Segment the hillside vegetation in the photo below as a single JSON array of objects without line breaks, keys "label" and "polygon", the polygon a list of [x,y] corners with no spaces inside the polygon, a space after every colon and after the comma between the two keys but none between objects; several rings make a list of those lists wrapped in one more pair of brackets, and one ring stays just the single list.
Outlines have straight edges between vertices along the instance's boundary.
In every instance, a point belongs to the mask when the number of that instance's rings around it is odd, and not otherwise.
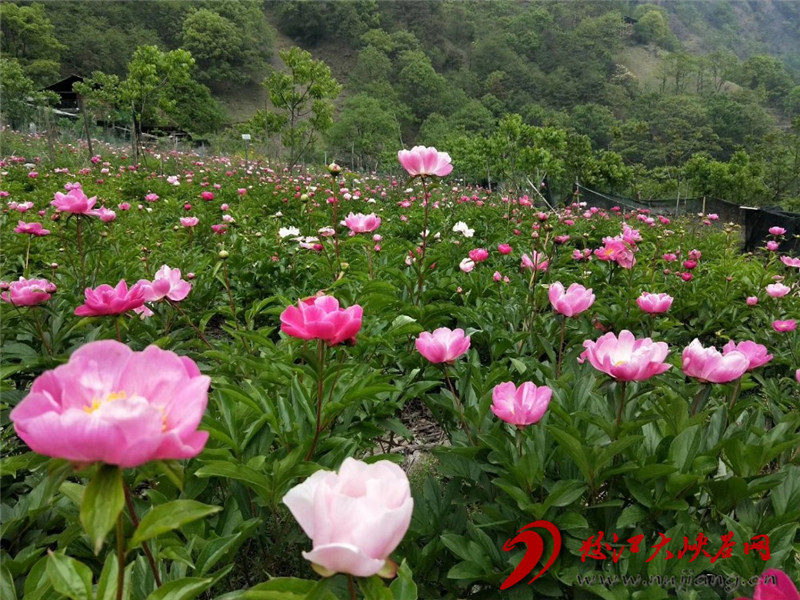
[{"label": "hillside vegetation", "polygon": [[[24,95],[67,74],[92,75],[93,116],[133,124],[132,129],[177,127],[211,141],[221,151],[242,151],[240,133],[252,134],[253,151],[283,162],[317,162],[333,156],[354,169],[390,169],[397,148],[417,144],[435,145],[452,153],[459,177],[486,185],[501,183],[510,191],[522,191],[544,179],[560,195],[566,195],[575,177],[602,191],[651,197],[716,195],[738,203],[800,206],[800,95],[800,3],[778,1],[641,2],[381,1],[153,1],[122,3],[5,3],[2,8],[3,87],[6,97]],[[145,71],[132,72],[131,65],[150,65],[137,48],[150,45],[166,56],[179,50],[191,53],[166,59],[150,83],[158,98],[137,93]],[[304,93],[315,84],[300,74],[312,72],[313,57],[333,79],[313,97]],[[262,86],[266,78],[290,72],[283,96]],[[294,56],[294,67],[286,66],[284,53],[296,45],[311,53]],[[7,103],[4,117],[19,126],[30,118],[12,111]],[[289,86],[308,106],[289,108]]]}]

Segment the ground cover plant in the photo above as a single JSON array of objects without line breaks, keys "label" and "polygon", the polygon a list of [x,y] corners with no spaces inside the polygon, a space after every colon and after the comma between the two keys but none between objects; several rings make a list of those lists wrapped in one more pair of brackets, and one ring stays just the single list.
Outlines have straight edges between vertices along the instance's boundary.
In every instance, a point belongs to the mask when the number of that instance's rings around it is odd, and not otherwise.
[{"label": "ground cover plant", "polygon": [[449,155],[422,147],[400,152],[396,176],[348,172],[335,165],[289,171],[263,162],[176,154],[142,155],[140,164],[104,145],[89,162],[79,147],[58,147],[58,165],[38,158],[40,140],[3,133],[21,151],[2,160],[2,476],[0,593],[6,598],[258,598],[483,599],[506,598],[704,599],[797,597],[800,502],[800,430],[797,338],[799,259],[782,254],[780,223],[759,253],[740,253],[740,231],[708,214],[683,218],[586,206],[578,196],[567,207],[549,208],[538,195],[509,197],[452,182]]}]

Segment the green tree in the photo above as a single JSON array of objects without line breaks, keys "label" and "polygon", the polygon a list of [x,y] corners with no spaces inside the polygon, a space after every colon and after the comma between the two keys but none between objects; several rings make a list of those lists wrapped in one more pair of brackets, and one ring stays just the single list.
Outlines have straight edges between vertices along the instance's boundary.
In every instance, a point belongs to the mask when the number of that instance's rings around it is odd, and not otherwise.
[{"label": "green tree", "polygon": [[58,76],[60,53],[64,48],[57,38],[54,26],[48,18],[43,4],[36,3],[26,6],[22,6],[9,2],[2,2],[0,6],[0,51],[8,58],[17,59],[25,74],[37,83],[42,84],[53,78]]},{"label": "green tree", "polygon": [[747,88],[761,91],[769,104],[782,105],[792,86],[792,79],[784,64],[779,58],[762,54],[753,56],[743,63],[740,74],[740,81]]},{"label": "green tree", "polygon": [[398,75],[398,87],[401,100],[410,107],[415,117],[421,121],[445,104],[445,99],[447,92],[447,81],[433,67],[430,60],[422,51],[405,51],[398,58],[401,69]]},{"label": "green tree", "polygon": [[328,134],[330,148],[340,160],[346,161],[346,157],[351,157],[351,168],[377,168],[382,154],[390,147],[397,147],[399,140],[398,123],[392,111],[387,109],[380,101],[364,94],[359,94],[348,99],[345,104],[339,120],[332,126]]},{"label": "green tree", "polygon": [[273,109],[265,112],[264,118],[268,134],[278,134],[284,147],[289,151],[287,161],[291,169],[303,159],[320,135],[324,135],[333,124],[334,101],[339,95],[342,88],[333,77],[328,66],[322,61],[313,59],[310,53],[294,46],[288,50],[283,50],[279,54],[287,69],[285,72],[275,71],[264,80],[263,84],[267,91]]},{"label": "green tree", "polygon": [[38,106],[46,106],[55,102],[56,96],[49,92],[39,92],[33,80],[26,75],[20,64],[16,59],[8,58],[0,58],[0,96],[3,100],[0,104],[0,113],[4,125],[7,124],[14,128],[21,128],[26,126],[35,116]]},{"label": "green tree", "polygon": [[219,14],[208,9],[201,9],[191,13],[183,23],[182,38],[182,47],[191,53],[196,62],[201,80],[207,82],[222,82],[243,83],[250,79],[250,65],[244,65],[244,39],[235,24]]}]

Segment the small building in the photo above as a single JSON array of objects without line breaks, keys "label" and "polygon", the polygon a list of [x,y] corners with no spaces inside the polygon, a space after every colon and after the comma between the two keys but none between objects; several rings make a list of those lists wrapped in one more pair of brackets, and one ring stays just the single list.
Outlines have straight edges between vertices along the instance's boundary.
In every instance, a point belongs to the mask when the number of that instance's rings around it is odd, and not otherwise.
[{"label": "small building", "polygon": [[60,99],[56,107],[61,110],[76,111],[79,109],[78,102],[78,95],[73,89],[73,84],[77,82],[83,82],[84,78],[74,74],[41,89],[41,91],[50,91],[56,93]]}]

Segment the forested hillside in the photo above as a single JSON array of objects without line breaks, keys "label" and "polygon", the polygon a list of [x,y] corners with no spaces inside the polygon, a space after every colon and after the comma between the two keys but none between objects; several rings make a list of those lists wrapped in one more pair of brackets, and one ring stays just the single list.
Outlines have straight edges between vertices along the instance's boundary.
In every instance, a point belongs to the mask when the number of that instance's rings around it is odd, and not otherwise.
[{"label": "forested hillside", "polygon": [[[565,193],[576,177],[601,191],[654,196],[714,195],[745,204],[800,205],[800,98],[800,3],[777,0],[682,2],[565,1],[547,2],[375,1],[152,1],[138,2],[93,2],[3,3],[2,10],[3,96],[19,98],[70,73],[92,77],[84,90],[92,116],[145,126],[175,127],[204,137],[220,148],[242,150],[234,143],[244,131],[253,135],[253,151],[291,163],[317,161],[333,156],[354,169],[388,168],[398,147],[424,143],[450,151],[459,177],[482,184],[502,183],[514,191],[547,176],[552,188]],[[5,118],[22,123],[27,119],[6,102]],[[310,52],[286,54],[293,45]]]}]

